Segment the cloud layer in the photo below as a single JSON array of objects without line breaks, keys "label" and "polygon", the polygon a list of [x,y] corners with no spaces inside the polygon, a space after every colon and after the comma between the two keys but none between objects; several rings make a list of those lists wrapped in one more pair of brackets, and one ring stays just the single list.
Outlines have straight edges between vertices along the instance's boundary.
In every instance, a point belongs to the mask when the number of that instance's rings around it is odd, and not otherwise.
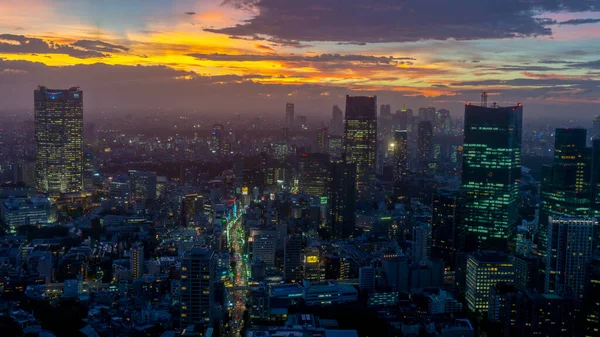
[{"label": "cloud layer", "polygon": [[238,25],[218,29],[208,28],[207,31],[235,36],[268,36],[288,41],[323,41],[362,44],[366,43],[403,42],[452,39],[461,40],[510,38],[518,37],[552,35],[552,30],[547,26],[555,22],[537,17],[541,11],[582,11],[600,8],[600,0],[571,0],[567,1],[547,0],[513,0],[493,1],[471,0],[452,1],[444,0],[342,0],[226,0],[224,4],[259,14]]}]

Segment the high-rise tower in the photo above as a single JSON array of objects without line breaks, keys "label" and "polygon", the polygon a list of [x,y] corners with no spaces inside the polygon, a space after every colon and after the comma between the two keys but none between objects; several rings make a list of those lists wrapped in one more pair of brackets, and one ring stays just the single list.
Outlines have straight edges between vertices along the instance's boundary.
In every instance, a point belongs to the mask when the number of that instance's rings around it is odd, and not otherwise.
[{"label": "high-rise tower", "polygon": [[38,189],[53,195],[63,193],[78,192],[83,189],[83,93],[78,87],[62,90],[49,89],[40,85],[34,92],[35,137],[36,151],[36,178]]},{"label": "high-rise tower", "polygon": [[356,179],[357,197],[363,199],[368,197],[375,186],[376,180],[377,129],[376,96],[350,96],[346,95],[346,109],[344,129],[344,145],[345,159],[347,163],[353,163],[357,165]]},{"label": "high-rise tower", "polygon": [[499,107],[495,104],[491,107],[465,105],[465,118],[462,175],[462,188],[465,193],[463,221],[469,246],[475,249],[482,247],[505,249],[507,242],[515,236],[518,219],[518,207],[517,203],[519,182],[521,175],[522,106]]}]

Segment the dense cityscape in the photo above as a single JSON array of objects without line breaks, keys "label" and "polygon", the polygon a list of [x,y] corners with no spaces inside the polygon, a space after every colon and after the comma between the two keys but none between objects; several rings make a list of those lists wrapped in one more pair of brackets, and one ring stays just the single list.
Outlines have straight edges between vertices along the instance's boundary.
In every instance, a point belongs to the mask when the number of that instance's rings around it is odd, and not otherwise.
[{"label": "dense cityscape", "polygon": [[600,337],[600,0],[0,0],[0,323],[1,337]]},{"label": "dense cityscape", "polygon": [[294,103],[285,104],[278,120],[240,117],[214,124],[187,116],[131,116],[86,122],[83,88],[51,89],[41,86],[34,90],[33,121],[6,118],[1,135],[2,153],[1,217],[4,234],[0,237],[2,329],[11,335],[77,336],[596,336],[600,325],[600,260],[597,255],[600,197],[600,115],[589,123],[591,127],[523,128],[523,104],[505,107],[489,102],[487,93],[457,113],[433,107],[392,109],[391,105],[378,103],[376,96],[347,96],[344,104],[333,106],[330,120],[313,122],[298,113]]}]

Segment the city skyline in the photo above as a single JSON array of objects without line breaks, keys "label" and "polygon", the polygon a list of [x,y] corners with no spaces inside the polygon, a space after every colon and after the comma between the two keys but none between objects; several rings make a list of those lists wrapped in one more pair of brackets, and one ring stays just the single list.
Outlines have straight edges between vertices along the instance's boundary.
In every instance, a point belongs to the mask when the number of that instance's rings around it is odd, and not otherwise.
[{"label": "city skyline", "polygon": [[[444,106],[456,113],[484,87],[490,94],[490,100],[507,107],[520,102],[527,105],[531,117],[559,117],[567,108],[576,117],[587,119],[595,113],[593,104],[598,103],[598,49],[600,14],[596,1],[570,1],[566,5],[551,1],[511,1],[509,5],[483,4],[477,1],[462,1],[451,6],[438,0],[415,3],[377,0],[364,7],[360,1],[352,1],[342,7],[335,1],[315,2],[300,7],[289,1],[250,0],[166,1],[129,2],[83,3],[68,1],[45,2],[36,0],[25,4],[7,0],[0,7],[0,88],[14,94],[3,110],[30,109],[23,99],[32,86],[43,84],[53,87],[80,86],[89,92],[86,104],[92,114],[102,110],[157,109],[176,111],[271,113],[281,111],[282,102],[294,101],[297,114],[326,116],[333,104],[341,104],[345,95],[377,95],[381,102],[393,107]],[[227,97],[232,90],[237,93],[235,98]],[[418,22],[428,22],[426,30]]]}]

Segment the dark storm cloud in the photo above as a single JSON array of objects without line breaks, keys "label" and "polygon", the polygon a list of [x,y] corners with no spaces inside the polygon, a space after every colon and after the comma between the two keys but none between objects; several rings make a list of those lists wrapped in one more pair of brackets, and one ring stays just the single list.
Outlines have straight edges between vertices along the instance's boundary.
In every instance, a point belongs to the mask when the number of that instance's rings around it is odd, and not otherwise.
[{"label": "dark storm cloud", "polygon": [[508,38],[528,36],[551,35],[553,31],[547,26],[557,21],[537,17],[538,13],[559,11],[563,12],[592,10],[600,7],[600,0],[571,0],[567,1],[553,0],[513,0],[493,1],[471,0],[454,1],[442,0],[319,0],[227,0],[222,4],[252,11],[256,16],[234,26],[218,29],[211,28],[206,31],[234,36],[267,36],[289,41],[323,41],[356,43],[399,42],[454,39],[459,40]]},{"label": "dark storm cloud", "polygon": [[555,71],[560,70],[554,67],[542,66],[526,65],[522,66],[506,65],[502,65],[504,66],[498,66],[490,67],[487,69],[494,71]]},{"label": "dark storm cloud", "polygon": [[585,19],[573,19],[565,21],[559,22],[560,25],[579,25],[586,24],[599,23],[600,21],[600,19],[587,18]]},{"label": "dark storm cloud", "polygon": [[96,50],[89,50],[79,49],[69,45],[63,44],[58,44],[51,41],[47,42],[41,39],[27,37],[22,35],[0,34],[0,53],[6,53],[17,54],[21,53],[44,54],[66,54],[76,58],[106,57],[106,55]]},{"label": "dark storm cloud", "polygon": [[600,69],[600,60],[594,60],[596,61],[583,62],[573,63],[569,65],[569,67],[577,69]]},{"label": "dark storm cloud", "polygon": [[80,47],[90,51],[106,52],[113,53],[125,52],[129,51],[129,48],[119,45],[112,44],[104,42],[97,40],[79,40],[71,45],[73,46]]},{"label": "dark storm cloud", "polygon": [[405,63],[402,61],[413,61],[417,59],[408,57],[395,57],[391,56],[387,57],[383,57],[367,55],[356,55],[324,54],[313,56],[286,56],[274,54],[244,54],[240,55],[216,53],[210,54],[195,53],[186,55],[202,60],[227,61],[288,61],[297,62],[301,61],[310,62],[354,62],[380,64],[394,64]]}]

